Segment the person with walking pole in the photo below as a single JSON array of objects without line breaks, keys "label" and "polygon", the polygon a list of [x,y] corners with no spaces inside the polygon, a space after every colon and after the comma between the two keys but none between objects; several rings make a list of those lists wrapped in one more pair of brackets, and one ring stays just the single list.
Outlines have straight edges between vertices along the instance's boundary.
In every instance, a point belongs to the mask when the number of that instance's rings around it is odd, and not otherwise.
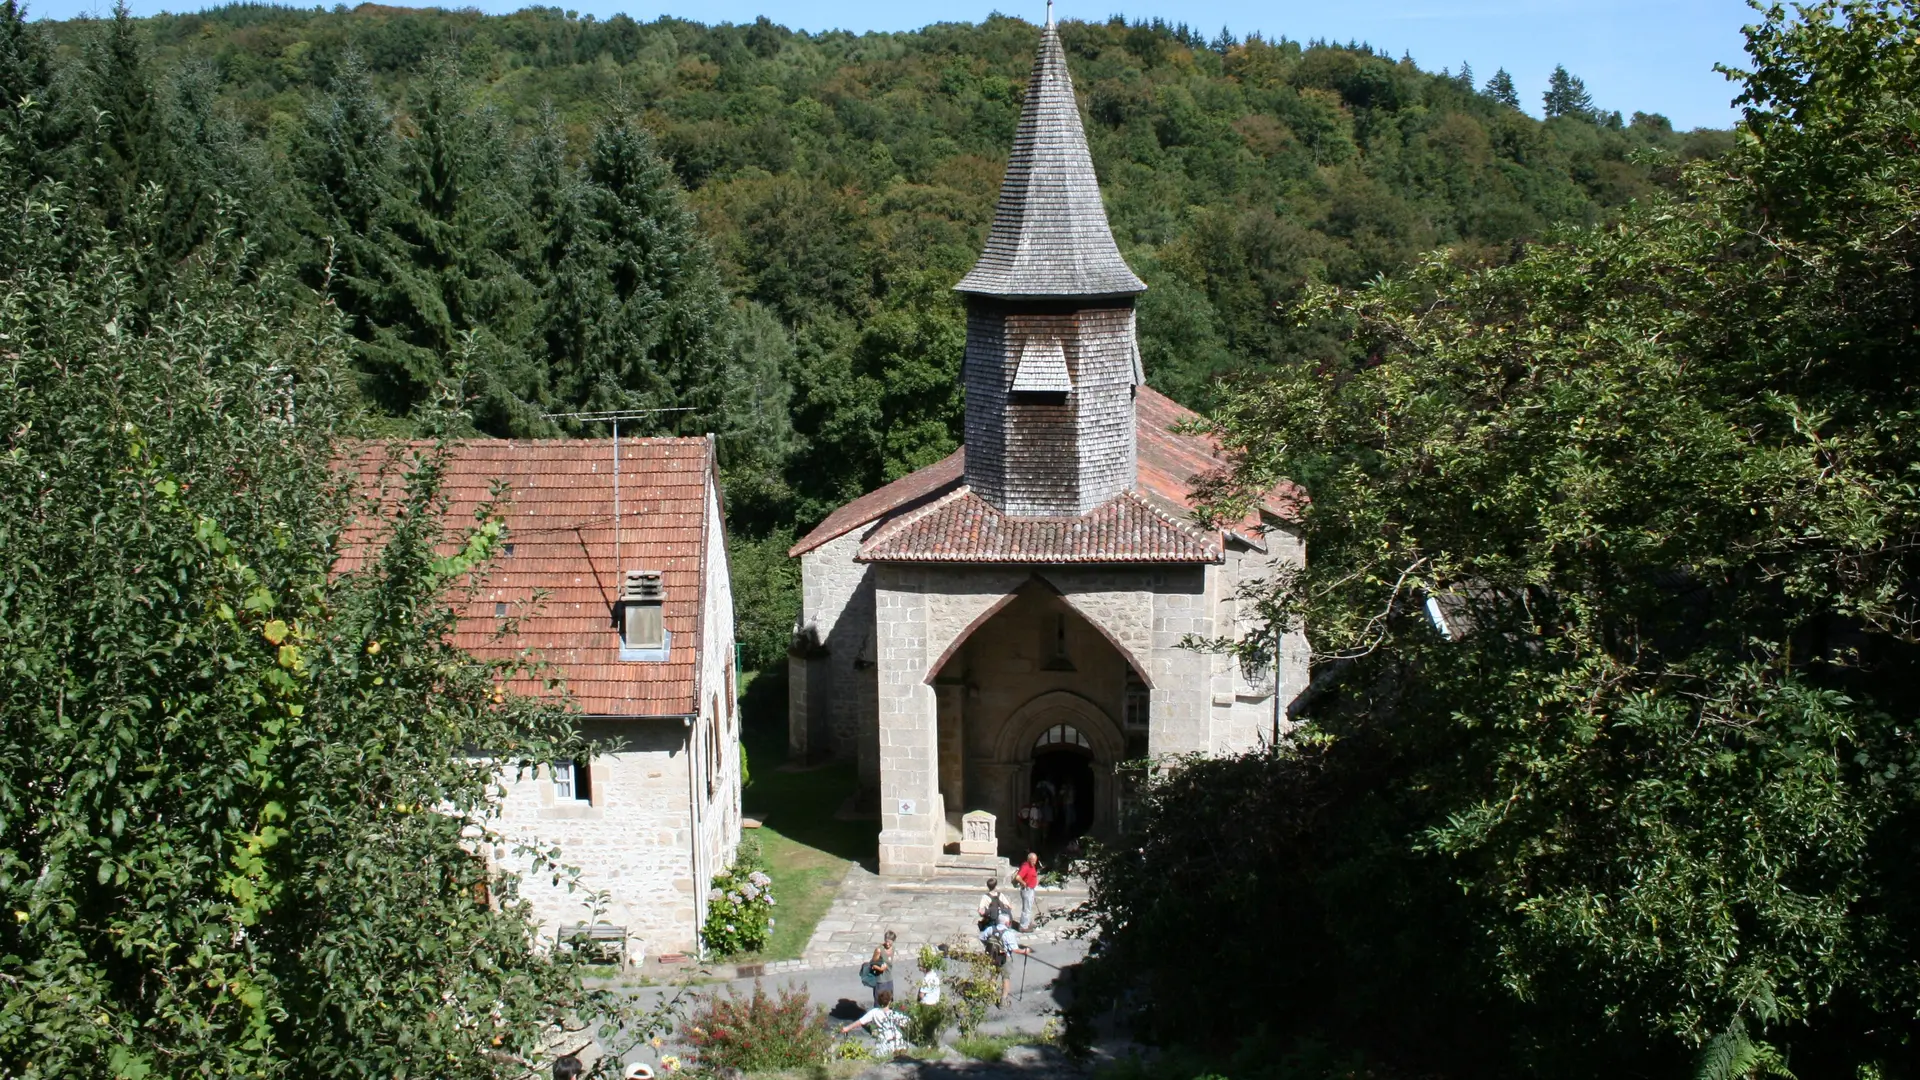
[{"label": "person with walking pole", "polygon": [[[1007,965],[1012,955],[1030,956],[1031,950],[1022,946],[1012,924],[1010,915],[1003,912],[999,916],[995,925],[982,932],[981,939],[995,967],[1000,974],[999,1005],[1004,1008],[1009,1002],[1011,986]],[[1022,989],[1024,992],[1024,967]]]}]

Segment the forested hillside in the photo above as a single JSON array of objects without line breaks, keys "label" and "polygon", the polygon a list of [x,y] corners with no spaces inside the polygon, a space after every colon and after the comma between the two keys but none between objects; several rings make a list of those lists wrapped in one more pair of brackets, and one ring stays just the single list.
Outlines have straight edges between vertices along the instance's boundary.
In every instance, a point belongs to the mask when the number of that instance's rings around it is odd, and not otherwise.
[{"label": "forested hillside", "polygon": [[[143,184],[165,189],[141,275],[151,303],[165,303],[169,264],[203,241],[217,204],[262,265],[285,262],[348,317],[363,396],[374,415],[402,425],[426,402],[463,401],[477,430],[503,435],[605,434],[545,416],[582,409],[659,408],[654,430],[722,435],[750,654],[764,662],[785,645],[785,541],[843,500],[946,454],[957,444],[962,318],[950,288],[978,252],[1016,120],[1036,29],[1007,17],[900,34],[796,34],[765,21],[744,27],[573,17],[553,8],[502,16],[370,6],[322,11],[239,5],[193,15],[28,25],[7,0],[0,78],[10,150],[54,197],[119,229]],[[1672,180],[1678,162],[1726,148],[1726,132],[1674,133],[1660,116],[1595,112],[1575,80],[1560,77],[1544,123],[1519,111],[1506,78],[1429,72],[1360,47],[1237,39],[1120,19],[1062,25],[1118,241],[1150,288],[1141,305],[1142,348],[1151,382],[1204,409],[1222,372],[1333,355],[1334,340],[1275,314],[1312,282],[1353,285],[1406,266],[1418,251],[1451,245],[1471,262],[1499,262],[1554,223],[1597,222]]]}]

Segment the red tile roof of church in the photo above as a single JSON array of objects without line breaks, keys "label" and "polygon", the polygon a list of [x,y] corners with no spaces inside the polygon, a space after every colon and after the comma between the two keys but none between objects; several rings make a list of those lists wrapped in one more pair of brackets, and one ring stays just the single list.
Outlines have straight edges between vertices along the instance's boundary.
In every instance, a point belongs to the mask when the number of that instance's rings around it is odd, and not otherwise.
[{"label": "red tile roof of church", "polygon": [[1150,564],[1219,562],[1223,555],[1215,535],[1171,517],[1134,492],[1124,492],[1086,514],[1073,517],[1014,517],[1003,514],[971,491],[961,490],[885,526],[862,545],[856,559],[869,562],[1012,563],[1055,564],[1085,562]]},{"label": "red tile roof of church", "polygon": [[[1225,474],[1231,467],[1214,440],[1206,435],[1179,433],[1173,429],[1202,418],[1147,386],[1140,386],[1135,399],[1138,469],[1136,491],[1163,501],[1176,511],[1192,511],[1197,484],[1208,478]],[[872,522],[963,490],[964,448],[938,462],[841,506],[797,543],[789,552],[796,557]],[[1284,481],[1263,498],[1260,509],[1283,520],[1294,520],[1307,502],[1304,491]],[[1244,535],[1253,535],[1259,526],[1259,510],[1232,527]],[[1197,533],[1198,525],[1182,519],[1179,525]],[[1114,504],[1110,502],[1086,517],[1099,514]],[[1025,561],[1052,561],[1043,557]],[[1013,519],[1009,521],[1063,519]]]},{"label": "red tile roof of church", "polygon": [[[597,717],[696,715],[706,544],[724,541],[707,535],[707,498],[714,465],[713,446],[707,438],[621,439],[621,559],[616,563],[613,548],[612,440],[466,440],[451,445],[442,491],[447,503],[442,517],[455,531],[471,525],[476,511],[495,498],[493,486],[499,480],[498,513],[507,525],[504,548],[471,595],[454,598],[461,615],[454,642],[482,659],[506,659],[534,649],[584,713]],[[622,661],[611,612],[626,569],[660,570],[665,590],[664,623],[671,636],[667,662]],[[367,488],[374,488],[392,443],[367,443],[348,456]],[[431,442],[398,443],[400,472],[410,472]],[[520,678],[509,689],[535,696],[551,693],[540,679]],[[517,632],[502,636],[494,612],[504,602]],[[384,486],[397,493],[400,477],[391,474]],[[343,570],[359,562],[350,549]]]}]

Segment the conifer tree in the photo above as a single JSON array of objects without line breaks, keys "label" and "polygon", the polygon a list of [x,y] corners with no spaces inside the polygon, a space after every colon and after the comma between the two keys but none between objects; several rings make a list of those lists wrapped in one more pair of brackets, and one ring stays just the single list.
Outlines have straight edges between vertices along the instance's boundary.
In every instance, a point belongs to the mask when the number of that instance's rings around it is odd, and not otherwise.
[{"label": "conifer tree", "polygon": [[691,412],[662,414],[655,426],[661,431],[709,431],[721,402],[719,387],[724,372],[727,301],[716,267],[678,184],[645,130],[625,120],[614,120],[597,132],[581,176],[581,209],[588,220],[587,238],[601,249],[582,260],[598,263],[610,292],[597,300],[602,312],[596,338],[584,352],[582,368],[573,372],[563,397],[584,407],[685,409]]},{"label": "conifer tree", "polygon": [[1556,65],[1550,79],[1548,88],[1543,95],[1544,114],[1548,119],[1564,116],[1592,119],[1595,114],[1592,100],[1581,79],[1570,74],[1563,65]]},{"label": "conifer tree", "polygon": [[1486,96],[1499,103],[1514,109],[1520,109],[1520,102],[1512,76],[1503,68],[1499,68],[1488,80],[1484,89]]},{"label": "conifer tree", "polygon": [[0,150],[24,176],[36,181],[50,177],[56,169],[55,156],[63,143],[58,104],[54,99],[54,72],[51,47],[43,30],[26,20],[27,8],[17,0],[0,0]]},{"label": "conifer tree", "polygon": [[1463,89],[1470,92],[1474,89],[1474,78],[1471,64],[1463,59],[1456,81]]}]

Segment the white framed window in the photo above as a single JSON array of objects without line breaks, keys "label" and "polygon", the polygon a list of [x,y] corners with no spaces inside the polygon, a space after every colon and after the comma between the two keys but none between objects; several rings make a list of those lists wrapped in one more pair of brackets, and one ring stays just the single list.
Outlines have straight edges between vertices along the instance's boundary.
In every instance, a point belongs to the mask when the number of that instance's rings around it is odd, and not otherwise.
[{"label": "white framed window", "polygon": [[590,774],[585,762],[572,760],[557,762],[553,765],[553,779],[556,801],[591,802]]},{"label": "white framed window", "polygon": [[1090,750],[1090,744],[1086,736],[1069,724],[1056,724],[1042,732],[1035,742],[1034,749],[1037,752],[1051,746],[1072,746]]}]

